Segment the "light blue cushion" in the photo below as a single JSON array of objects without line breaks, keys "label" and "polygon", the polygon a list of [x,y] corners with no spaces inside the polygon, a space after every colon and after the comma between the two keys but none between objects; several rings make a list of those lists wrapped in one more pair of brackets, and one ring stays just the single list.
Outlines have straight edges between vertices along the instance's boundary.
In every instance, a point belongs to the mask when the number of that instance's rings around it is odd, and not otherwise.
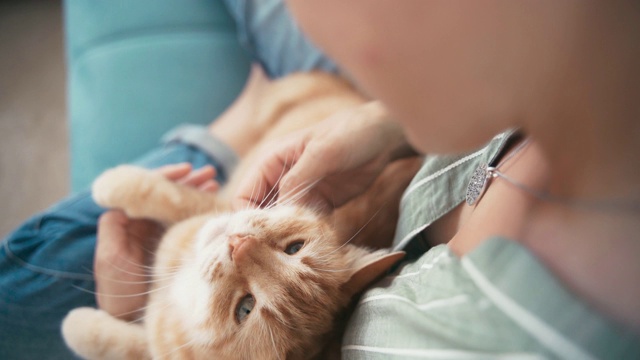
[{"label": "light blue cushion", "polygon": [[102,170],[120,163],[131,161],[158,144],[163,133],[182,122],[208,124],[233,100],[242,88],[250,67],[250,60],[237,41],[234,22],[220,0],[65,0],[65,15],[68,67],[68,103],[71,149],[71,170],[72,190],[76,191],[86,187]]}]

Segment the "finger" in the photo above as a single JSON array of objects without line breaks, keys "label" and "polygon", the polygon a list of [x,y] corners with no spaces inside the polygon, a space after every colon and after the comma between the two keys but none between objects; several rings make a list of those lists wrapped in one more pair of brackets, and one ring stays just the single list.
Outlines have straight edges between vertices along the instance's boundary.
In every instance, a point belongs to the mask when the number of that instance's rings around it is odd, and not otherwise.
[{"label": "finger", "polygon": [[216,172],[215,168],[210,165],[206,165],[198,169],[191,172],[179,179],[177,179],[177,183],[195,187],[199,187],[199,186],[207,181],[212,179],[216,176]]},{"label": "finger", "polygon": [[291,164],[295,162],[299,156],[297,152],[286,149],[279,152],[273,153],[263,158],[262,164],[256,171],[245,178],[239,187],[233,202],[233,207],[237,210],[249,208],[263,207],[270,203],[277,198],[279,190],[279,184],[282,177],[289,171]]},{"label": "finger", "polygon": [[130,252],[135,251],[143,251],[146,253],[153,253],[158,243],[165,231],[165,228],[158,222],[147,219],[130,219],[127,225],[127,234],[128,238],[127,243]]},{"label": "finger", "polygon": [[[309,203],[313,197],[315,202],[319,200],[313,196],[316,184],[329,175],[335,172],[335,166],[344,154],[336,153],[332,147],[327,147],[317,148],[310,145],[305,152],[301,154],[297,162],[283,178],[280,187],[281,188],[279,201],[283,202],[290,201],[301,203]],[[314,205],[326,206],[330,204],[315,204]]]},{"label": "finger", "polygon": [[192,169],[192,164],[186,162],[174,164],[163,166],[155,170],[157,171],[168,179],[174,181],[188,175]]},{"label": "finger", "polygon": [[126,226],[129,220],[123,212],[118,210],[111,210],[106,212],[100,217],[98,222],[97,245],[97,249],[103,248],[107,251],[100,253],[102,254],[112,249],[118,248],[126,238]]},{"label": "finger", "polygon": [[240,210],[254,208],[256,207],[255,202],[251,201],[252,200],[244,197],[237,197],[232,200],[232,208],[237,211]]},{"label": "finger", "polygon": [[220,185],[217,181],[213,180],[208,180],[199,186],[198,188],[200,191],[211,192],[216,192],[220,189]]},{"label": "finger", "polygon": [[250,208],[263,207],[278,199],[280,181],[297,161],[302,154],[313,135],[313,131],[306,129],[292,133],[286,140],[271,141],[271,146],[271,151],[267,153],[257,162],[258,166],[254,171],[249,172],[239,185],[232,199],[232,207],[236,210],[240,210]]}]

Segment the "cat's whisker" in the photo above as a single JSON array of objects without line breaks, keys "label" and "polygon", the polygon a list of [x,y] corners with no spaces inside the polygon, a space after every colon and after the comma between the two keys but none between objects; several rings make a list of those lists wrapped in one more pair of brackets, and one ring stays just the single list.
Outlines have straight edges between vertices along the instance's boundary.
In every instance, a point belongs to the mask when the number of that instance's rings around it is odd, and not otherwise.
[{"label": "cat's whisker", "polygon": [[[271,192],[269,193],[271,200],[269,204],[265,208],[270,209],[278,205],[287,204],[289,202],[280,202],[279,196],[280,194],[280,188],[279,184],[284,176],[285,169],[289,169],[294,165],[289,165],[288,153],[286,157],[282,169],[279,176],[271,190],[272,191],[277,188],[276,192],[271,196]],[[299,184],[290,191],[297,191],[299,187],[304,184]]]},{"label": "cat's whisker", "polygon": [[159,358],[163,358],[168,357],[174,353],[178,351],[183,348],[190,346],[197,342],[198,338],[193,338],[193,339],[179,346],[174,348],[170,351],[167,352],[163,354],[160,354]]},{"label": "cat's whisker", "polygon": [[[126,315],[140,311],[144,311],[144,315],[143,315],[139,317],[134,320],[128,322],[131,323],[144,322],[150,315],[147,310],[151,308],[150,304],[145,306],[137,310],[135,310],[129,313],[122,314],[122,315]],[[167,303],[158,309],[163,311],[172,307],[170,303]]]},{"label": "cat's whisker", "polygon": [[335,264],[335,257],[324,254],[324,256],[320,256],[314,257],[314,263],[318,264],[319,265],[325,265],[330,268]]},{"label": "cat's whisker", "polygon": [[329,269],[311,268],[312,270],[322,272],[333,273],[348,272],[352,272],[356,269],[355,268],[337,269],[332,269],[334,270]]},{"label": "cat's whisker", "polygon": [[[141,273],[131,271],[123,268],[110,261],[108,263],[112,268],[117,270],[125,274],[126,274],[139,277],[146,277],[150,275],[150,273],[146,270],[148,269],[142,269]],[[133,262],[126,259],[128,263],[132,265],[136,266],[140,265]]]},{"label": "cat's whisker", "polygon": [[151,266],[140,264],[134,262],[129,260],[127,260],[128,263],[140,269],[145,270],[153,270],[153,267]]},{"label": "cat's whisker", "polygon": [[263,208],[266,210],[271,209],[278,205],[278,199],[280,195],[281,191],[281,189],[277,189],[279,190],[276,190],[273,196],[273,199]]},{"label": "cat's whisker", "polygon": [[[266,204],[266,208],[269,208],[271,204],[276,202],[275,200],[279,194],[279,189],[279,185],[284,175],[286,169],[290,168],[289,167],[288,152],[287,154],[284,163],[278,178],[269,191],[263,198],[259,206],[261,209],[264,205],[265,200],[270,202]],[[278,189],[275,193],[274,192],[275,189]]]},{"label": "cat's whisker", "polygon": [[78,286],[71,284],[71,286],[80,291],[81,291],[98,296],[108,297],[113,298],[127,298],[136,297],[153,293],[170,287],[171,285],[153,289],[148,291],[132,294],[110,294],[102,293],[94,291]]},{"label": "cat's whisker", "polygon": [[[263,208],[265,201],[267,201],[269,195],[272,193],[273,189],[273,187],[262,199],[258,205],[258,208]],[[260,189],[262,189],[262,182],[260,185]],[[265,183],[265,188],[269,185]]]},{"label": "cat's whisker", "polygon": [[183,266],[175,266],[171,267],[164,267],[153,269],[153,272],[150,274],[153,276],[157,276],[160,274],[176,274],[180,271],[179,270],[183,268]]},{"label": "cat's whisker", "polygon": [[141,323],[147,316],[147,310],[150,306],[147,305],[134,310],[113,315],[114,317],[122,319],[124,317],[133,314],[140,313],[145,315],[143,315],[139,316],[132,320],[126,321],[127,323],[132,324]]},{"label": "cat's whisker", "polygon": [[355,239],[364,229],[377,215],[382,209],[382,207],[375,212],[363,226],[361,226],[359,230],[345,242],[340,246],[332,251],[327,255],[330,255],[337,251],[338,251]]},{"label": "cat's whisker", "polygon": [[269,326],[265,323],[263,323],[264,327],[268,330],[273,348],[274,352],[274,354],[278,354],[279,353],[277,347],[275,343],[275,338],[274,340],[273,332],[270,326]]},{"label": "cat's whisker", "polygon": [[285,205],[289,205],[295,202],[308,193],[320,180],[320,179],[307,183],[303,183],[299,184],[291,190],[291,195],[281,204]]},{"label": "cat's whisker", "polygon": [[285,322],[285,319],[281,316],[275,316],[275,319],[284,326],[289,329],[294,330],[295,330],[295,327]]},{"label": "cat's whisker", "polygon": [[116,279],[114,278],[101,275],[94,275],[95,277],[100,279],[103,280],[107,280],[111,282],[122,284],[134,285],[139,284],[152,284],[167,280],[172,278],[176,276],[175,275],[165,278],[152,278],[151,280],[137,281],[128,281]]},{"label": "cat's whisker", "polygon": [[154,252],[150,250],[146,247],[141,244],[142,243],[151,242],[155,244],[158,244],[161,240],[166,230],[166,229],[163,225],[161,229],[162,230],[157,231],[157,234],[152,234],[154,235],[150,236],[143,237],[136,234],[129,234],[130,237],[138,241],[137,245],[145,252],[151,254],[149,255],[154,255]]},{"label": "cat's whisker", "polygon": [[[126,274],[135,276],[140,277],[144,277],[149,276],[149,273],[135,273],[124,269],[118,266],[112,262],[108,262],[109,265],[113,268],[120,271],[121,272]],[[83,267],[83,269],[97,277],[99,275],[92,269],[88,269],[90,268]],[[137,264],[133,263],[131,264],[135,265]]]},{"label": "cat's whisker", "polygon": [[[286,198],[285,201],[278,203],[278,205],[289,205],[295,203],[307,194],[321,179],[317,179],[307,184],[300,184],[291,190],[296,192]],[[302,188],[299,191],[298,188]]]},{"label": "cat's whisker", "polygon": [[[120,259],[138,268],[145,270],[153,270],[154,268],[155,267],[136,262],[126,257],[121,256]],[[155,253],[147,249],[143,246],[140,245],[140,247],[143,251],[147,252],[150,256],[155,257]]]},{"label": "cat's whisker", "polygon": [[[153,257],[154,255],[155,257],[155,251],[150,249],[145,246],[141,246],[141,249],[148,255]],[[154,239],[153,241],[157,243],[156,244],[160,242],[162,237],[161,235],[158,239]]]},{"label": "cat's whisker", "polygon": [[[177,271],[173,274],[169,273],[164,277],[160,277],[151,273],[136,273],[128,271],[119,267],[112,263],[110,263],[113,268],[123,273],[134,276],[139,277],[147,278],[151,278],[151,280],[130,281],[122,280],[97,273],[93,269],[84,268],[87,272],[93,275],[94,279],[105,280],[117,283],[124,284],[134,285],[135,284],[151,284],[156,283],[162,281],[169,280],[175,277],[177,273]],[[176,270],[180,270],[180,267],[175,267]],[[154,268],[148,267],[150,271]]]},{"label": "cat's whisker", "polygon": [[251,209],[252,208],[251,203],[255,204],[256,194],[256,182],[254,182],[252,186],[251,194],[249,200],[246,204],[244,210],[246,211]]},{"label": "cat's whisker", "polygon": [[330,253],[328,253],[320,255],[316,255],[314,258],[314,262],[319,263],[333,265],[335,264],[335,258],[333,255],[332,257],[333,251]]},{"label": "cat's whisker", "polygon": [[175,267],[171,268],[167,268],[157,269],[150,273],[150,277],[159,281],[169,280],[175,278],[178,274],[182,268],[180,267]]}]

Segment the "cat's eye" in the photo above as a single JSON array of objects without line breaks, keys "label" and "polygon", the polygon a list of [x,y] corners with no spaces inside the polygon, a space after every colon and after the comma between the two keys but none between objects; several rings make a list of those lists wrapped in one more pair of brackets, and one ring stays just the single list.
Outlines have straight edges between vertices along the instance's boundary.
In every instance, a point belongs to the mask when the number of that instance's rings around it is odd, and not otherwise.
[{"label": "cat's eye", "polygon": [[292,255],[298,252],[304,246],[304,242],[302,241],[297,241],[288,245],[285,250],[285,253],[289,255]]},{"label": "cat's eye", "polygon": [[255,299],[251,294],[247,294],[247,295],[243,297],[236,307],[235,315],[237,323],[242,323],[250,313],[253,309],[255,305]]}]

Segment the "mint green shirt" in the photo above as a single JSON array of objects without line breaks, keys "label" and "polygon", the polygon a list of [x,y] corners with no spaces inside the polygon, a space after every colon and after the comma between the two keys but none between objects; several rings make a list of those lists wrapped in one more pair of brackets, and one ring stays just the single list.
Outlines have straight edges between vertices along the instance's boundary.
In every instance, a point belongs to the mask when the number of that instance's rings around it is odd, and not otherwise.
[{"label": "mint green shirt", "polygon": [[525,248],[516,242],[501,238],[488,239],[470,253],[461,258],[450,252],[445,244],[428,250],[428,245],[421,235],[425,228],[464,200],[468,179],[480,162],[492,163],[512,134],[506,133],[495,138],[484,148],[468,155],[447,157],[438,156],[428,157],[423,167],[409,187],[401,203],[401,214],[394,247],[407,250],[410,259],[398,272],[384,279],[363,295],[349,324],[343,340],[342,354],[344,359],[570,359],[640,359],[640,339],[629,331],[621,328],[596,312],[567,289]]}]

